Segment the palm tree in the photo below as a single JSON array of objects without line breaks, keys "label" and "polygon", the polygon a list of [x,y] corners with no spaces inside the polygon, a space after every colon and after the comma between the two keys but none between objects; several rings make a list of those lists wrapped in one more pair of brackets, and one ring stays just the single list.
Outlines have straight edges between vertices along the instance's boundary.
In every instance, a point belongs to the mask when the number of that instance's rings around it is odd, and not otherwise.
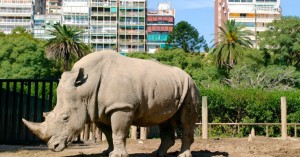
[{"label": "palm tree", "polygon": [[243,54],[243,53],[247,48],[251,48],[252,46],[251,40],[249,36],[252,34],[249,30],[244,30],[245,26],[241,25],[239,25],[234,21],[236,20],[228,20],[224,23],[225,25],[225,29],[221,27],[218,28],[222,31],[218,33],[218,34],[220,41],[217,41],[214,45],[211,53],[214,61],[215,61],[218,66],[222,68],[224,65],[227,70],[228,70],[232,69],[234,65],[237,61]]},{"label": "palm tree", "polygon": [[83,31],[78,29],[74,27],[68,27],[65,25],[57,24],[53,26],[55,30],[51,31],[50,31],[52,36],[54,36],[54,38],[50,39],[46,44],[46,54],[48,58],[61,59],[63,60],[63,65],[64,71],[68,71],[68,63],[70,59],[71,56],[74,56],[80,58],[84,56],[86,54],[90,52],[90,48],[84,43],[80,40],[80,39],[82,35]]}]

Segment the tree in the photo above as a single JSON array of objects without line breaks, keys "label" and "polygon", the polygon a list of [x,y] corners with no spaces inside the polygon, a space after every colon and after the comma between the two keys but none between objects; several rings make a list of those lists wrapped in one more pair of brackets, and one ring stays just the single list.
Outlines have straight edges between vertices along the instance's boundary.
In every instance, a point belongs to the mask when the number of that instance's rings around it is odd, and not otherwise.
[{"label": "tree", "polygon": [[52,31],[51,30],[51,35],[55,36],[47,42],[46,47],[46,53],[48,58],[52,58],[56,59],[63,60],[63,65],[64,71],[68,71],[68,65],[69,61],[72,56],[79,58],[83,57],[85,54],[90,52],[90,48],[84,43],[80,39],[83,33],[83,31],[78,29],[74,27],[68,27],[65,25],[56,24],[56,25],[52,26],[56,29]]},{"label": "tree", "polygon": [[273,21],[269,26],[268,30],[259,34],[259,48],[265,52],[265,57],[267,64],[274,64],[281,65],[294,66],[299,69],[300,69],[300,17],[282,17],[282,19]]},{"label": "tree", "polygon": [[184,52],[199,52],[203,49],[207,49],[208,45],[207,47],[206,41],[205,41],[203,36],[200,36],[199,38],[199,34],[197,30],[187,22],[186,21],[182,21],[175,25],[174,29],[168,37],[167,42],[166,48],[180,48],[184,50]]},{"label": "tree", "polygon": [[251,33],[250,31],[243,29],[246,27],[245,26],[237,24],[234,20],[227,20],[225,23],[225,28],[220,27],[218,28],[222,31],[218,33],[218,34],[220,41],[216,41],[213,47],[211,54],[213,57],[214,62],[220,67],[222,68],[223,66],[228,70],[232,69],[235,64],[236,64],[238,59],[240,59],[243,54],[243,52],[252,46],[250,37]]},{"label": "tree", "polygon": [[[37,39],[34,39],[32,35],[28,33],[24,32],[20,33],[20,31],[18,35],[14,34],[5,35],[0,37],[0,78],[8,78],[13,79],[17,78],[28,79],[28,78],[35,79],[39,78],[40,79],[46,78],[55,77],[52,72],[53,63],[45,58],[45,54],[44,47],[45,42]],[[16,32],[18,31],[13,30]]]}]

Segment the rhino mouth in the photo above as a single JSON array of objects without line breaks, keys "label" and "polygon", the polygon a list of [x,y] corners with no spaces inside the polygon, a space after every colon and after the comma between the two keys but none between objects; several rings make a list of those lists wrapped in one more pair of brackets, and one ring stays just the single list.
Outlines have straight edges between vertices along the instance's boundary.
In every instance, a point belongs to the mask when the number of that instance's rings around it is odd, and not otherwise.
[{"label": "rhino mouth", "polygon": [[59,152],[64,150],[65,149],[67,145],[67,141],[66,139],[64,140],[55,140],[55,138],[51,137],[48,143],[48,145],[49,149],[55,152]]}]

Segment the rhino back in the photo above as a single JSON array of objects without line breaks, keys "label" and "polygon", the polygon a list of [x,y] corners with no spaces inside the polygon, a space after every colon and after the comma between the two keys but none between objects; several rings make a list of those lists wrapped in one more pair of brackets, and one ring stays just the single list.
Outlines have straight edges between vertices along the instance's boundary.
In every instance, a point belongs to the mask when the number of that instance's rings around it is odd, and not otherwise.
[{"label": "rhino back", "polygon": [[[89,89],[96,91],[92,93],[97,95],[97,101],[98,109],[101,114],[107,114],[113,110],[124,108],[127,108],[135,111],[134,123],[138,123],[140,125],[150,125],[157,124],[170,118],[180,107],[186,95],[186,93],[189,87],[190,76],[180,69],[173,67],[164,65],[154,61],[135,59],[122,56],[112,52],[101,53],[101,52],[97,55],[89,55],[74,66],[74,68],[86,68],[87,73],[90,80],[90,85]],[[99,87],[96,83],[100,83]]]}]

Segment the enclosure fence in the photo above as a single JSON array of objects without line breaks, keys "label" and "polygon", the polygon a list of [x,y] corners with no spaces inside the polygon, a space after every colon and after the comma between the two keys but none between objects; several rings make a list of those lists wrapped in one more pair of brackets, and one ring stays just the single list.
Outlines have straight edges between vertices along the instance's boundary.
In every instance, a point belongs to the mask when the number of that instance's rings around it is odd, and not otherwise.
[{"label": "enclosure fence", "polygon": [[58,83],[57,79],[52,80],[50,79],[46,80],[30,79],[0,79],[0,144],[32,144],[42,142],[28,130],[22,122],[22,118],[35,122],[39,122],[43,121],[42,114],[44,112],[50,111],[54,105],[56,96],[55,95],[56,87]]},{"label": "enclosure fence", "polygon": [[[39,139],[28,130],[22,122],[22,118],[35,122],[39,122],[43,121],[43,112],[47,112],[53,109],[56,101],[56,88],[58,84],[58,80],[56,79],[41,80],[37,79],[0,79],[0,144],[30,144],[43,143]],[[265,136],[269,137],[269,127],[274,126],[278,126],[281,131],[281,138],[284,139],[288,138],[287,131],[287,127],[294,127],[294,136],[297,137],[297,127],[300,126],[300,123],[287,123],[286,108],[286,97],[281,97],[281,123],[208,123],[208,117],[209,113],[207,105],[207,97],[202,97],[202,116],[201,123],[196,123],[196,128],[199,132],[196,136],[202,136],[203,139],[207,139],[211,133],[212,127],[219,126],[233,126],[237,128],[237,133],[240,132],[240,128],[244,126],[249,126],[253,127],[258,126],[263,126],[265,129]],[[105,140],[105,137],[99,129],[93,124],[86,124],[81,134],[77,137],[76,141],[101,141]],[[132,126],[130,130],[129,137],[133,139],[145,139],[155,137],[159,137],[159,130],[157,126],[149,128]]]}]

